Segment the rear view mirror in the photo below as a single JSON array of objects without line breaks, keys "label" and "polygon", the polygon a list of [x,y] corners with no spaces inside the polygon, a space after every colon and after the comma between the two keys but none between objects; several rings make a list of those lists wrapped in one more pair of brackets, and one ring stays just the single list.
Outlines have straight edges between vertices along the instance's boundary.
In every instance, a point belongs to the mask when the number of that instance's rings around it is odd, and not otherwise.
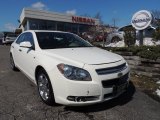
[{"label": "rear view mirror", "polygon": [[20,43],[20,47],[28,48],[32,48],[33,50],[33,47],[30,42],[26,41]]}]

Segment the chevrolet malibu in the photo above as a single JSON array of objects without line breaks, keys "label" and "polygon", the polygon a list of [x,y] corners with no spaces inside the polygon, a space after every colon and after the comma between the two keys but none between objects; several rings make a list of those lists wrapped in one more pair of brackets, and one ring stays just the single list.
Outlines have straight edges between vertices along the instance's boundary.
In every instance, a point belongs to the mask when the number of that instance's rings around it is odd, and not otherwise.
[{"label": "chevrolet malibu", "polygon": [[88,105],[103,102],[109,100],[118,96],[128,89],[127,88],[129,81],[129,67],[125,60],[121,56],[107,51],[96,47],[74,34],[66,32],[54,31],[30,30],[24,32],[18,36],[18,38],[12,43],[10,51],[10,59],[11,69],[15,70],[19,69],[33,82],[37,85],[39,95],[43,102],[49,105],[53,105],[57,103],[65,105],[76,106]]}]

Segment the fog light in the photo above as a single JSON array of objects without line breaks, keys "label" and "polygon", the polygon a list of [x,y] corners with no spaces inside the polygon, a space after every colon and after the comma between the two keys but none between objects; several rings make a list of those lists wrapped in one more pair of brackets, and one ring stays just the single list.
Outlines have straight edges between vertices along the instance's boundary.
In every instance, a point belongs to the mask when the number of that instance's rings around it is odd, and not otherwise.
[{"label": "fog light", "polygon": [[94,101],[99,99],[99,96],[69,96],[68,95],[67,100],[77,102],[83,102],[90,101]]},{"label": "fog light", "polygon": [[69,96],[68,95],[67,100],[71,101],[75,101],[75,97],[73,96]]}]

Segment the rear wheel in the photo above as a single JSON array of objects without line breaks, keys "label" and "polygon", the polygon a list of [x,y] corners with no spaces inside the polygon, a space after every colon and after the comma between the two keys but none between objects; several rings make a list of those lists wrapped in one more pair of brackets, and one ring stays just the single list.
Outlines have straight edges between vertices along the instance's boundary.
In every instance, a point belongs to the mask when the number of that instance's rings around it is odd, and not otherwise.
[{"label": "rear wheel", "polygon": [[122,40],[117,36],[116,36],[112,38],[111,43],[118,42]]},{"label": "rear wheel", "polygon": [[44,69],[40,69],[37,74],[37,85],[39,94],[43,102],[47,104],[48,105],[54,105],[55,103],[55,101],[53,91],[50,80],[45,70]]}]

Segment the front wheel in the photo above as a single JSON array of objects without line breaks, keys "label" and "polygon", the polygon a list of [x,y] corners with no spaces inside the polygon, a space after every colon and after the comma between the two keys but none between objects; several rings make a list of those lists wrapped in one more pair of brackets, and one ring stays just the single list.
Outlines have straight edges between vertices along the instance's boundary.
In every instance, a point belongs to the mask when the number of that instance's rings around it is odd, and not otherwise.
[{"label": "front wheel", "polygon": [[45,70],[44,69],[40,69],[38,72],[37,77],[37,85],[39,94],[43,102],[47,104],[48,105],[54,105],[55,103],[55,101],[53,91],[50,80]]},{"label": "front wheel", "polygon": [[17,67],[15,65],[14,60],[12,55],[10,53],[10,66],[13,71],[18,71]]}]

